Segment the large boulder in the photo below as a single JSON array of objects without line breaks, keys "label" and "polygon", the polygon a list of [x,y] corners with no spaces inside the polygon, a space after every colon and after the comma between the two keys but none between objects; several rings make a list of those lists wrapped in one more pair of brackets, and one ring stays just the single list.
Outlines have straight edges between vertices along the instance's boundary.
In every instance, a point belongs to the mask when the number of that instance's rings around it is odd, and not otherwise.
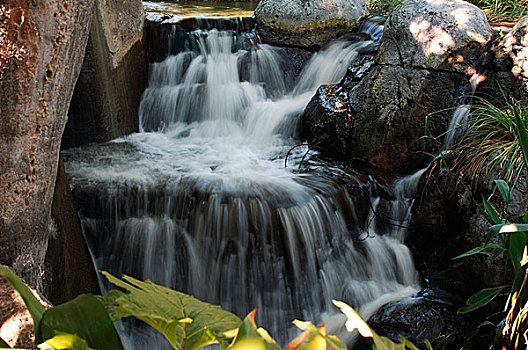
[{"label": "large boulder", "polygon": [[[475,6],[463,1],[445,0],[407,0],[393,11],[388,19],[375,63],[363,80],[349,90],[347,113],[349,120],[347,134],[348,144],[338,156],[344,159],[358,159],[382,168],[409,168],[422,166],[426,159],[424,154],[437,151],[423,142],[424,133],[436,137],[446,131],[452,112],[444,109],[458,105],[458,98],[470,89],[469,77],[476,72],[477,62],[491,36],[491,29],[483,12]],[[328,145],[333,143],[336,136],[319,137],[316,130],[312,130],[322,152]],[[315,123],[311,118],[304,118],[302,122],[310,131]]]},{"label": "large boulder", "polygon": [[512,29],[499,43],[493,50],[496,56],[495,65],[498,69],[497,75],[499,83],[506,93],[528,104],[528,15],[519,21]]},{"label": "large boulder", "polygon": [[61,0],[34,1],[24,0],[6,0],[0,6],[0,91],[0,114],[2,118],[0,125],[0,263],[10,266],[31,285],[42,288],[42,276],[48,237],[52,231],[51,209],[62,133],[67,119],[67,111],[74,87],[80,71],[88,37],[93,1]]},{"label": "large boulder", "polygon": [[147,61],[143,39],[144,13],[141,0],[95,0],[94,15],[91,22],[90,35],[82,68],[71,102],[67,124],[63,139],[63,148],[82,145],[93,142],[103,142],[137,131],[139,124],[138,117],[139,103],[146,84]]},{"label": "large boulder", "polygon": [[[468,297],[483,288],[496,287],[504,284],[504,279],[508,272],[504,270],[503,260],[493,258],[493,253],[475,255],[456,260],[450,259],[485,243],[490,225],[480,211],[477,205],[482,203],[482,195],[488,198],[494,189],[494,180],[497,176],[492,173],[488,179],[478,179],[471,183],[468,179],[457,180],[456,175],[444,168],[424,175],[420,181],[420,195],[412,209],[412,220],[407,242],[422,273],[431,276],[431,281],[435,288],[445,291],[452,301],[462,306]],[[526,178],[522,172],[512,189],[512,201],[508,209],[508,214],[513,217],[522,217],[528,209]],[[501,204],[500,195],[496,194],[492,203]],[[492,243],[501,244],[496,237]],[[452,160],[447,157],[447,163],[451,164]]]},{"label": "large boulder", "polygon": [[318,48],[325,43],[334,38],[352,30],[357,27],[360,20],[368,15],[368,10],[364,0],[334,0],[330,1],[316,0],[261,0],[255,12],[258,29],[262,40],[273,45],[312,48]]}]

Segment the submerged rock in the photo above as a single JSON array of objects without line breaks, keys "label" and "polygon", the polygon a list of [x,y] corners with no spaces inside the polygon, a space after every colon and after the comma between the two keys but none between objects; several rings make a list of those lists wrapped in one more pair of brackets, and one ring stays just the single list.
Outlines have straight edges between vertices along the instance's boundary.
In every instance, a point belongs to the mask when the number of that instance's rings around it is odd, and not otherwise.
[{"label": "submerged rock", "polygon": [[[470,90],[469,77],[474,74],[477,61],[491,35],[491,29],[483,12],[475,6],[463,1],[439,0],[408,0],[393,11],[387,22],[375,63],[363,79],[357,84],[352,84],[348,93],[347,113],[349,120],[348,128],[338,131],[339,121],[328,118],[326,124],[336,123],[335,132],[344,132],[349,145],[336,153],[336,157],[347,160],[354,159],[368,162],[378,167],[391,169],[423,166],[427,158],[426,154],[438,151],[421,139],[424,134],[437,137],[446,131],[452,113],[446,109],[457,105],[460,97]],[[340,135],[320,135],[311,118],[304,118],[304,130],[310,130],[310,141],[332,143],[334,138],[341,139]],[[311,114],[316,102],[312,101],[304,114]],[[326,151],[321,147],[321,153]]]},{"label": "submerged rock", "polygon": [[352,30],[358,26],[360,20],[369,14],[364,0],[338,0],[330,2],[319,0],[262,0],[255,11],[255,15],[260,35],[263,41],[274,45],[313,48],[318,48],[328,41]]}]

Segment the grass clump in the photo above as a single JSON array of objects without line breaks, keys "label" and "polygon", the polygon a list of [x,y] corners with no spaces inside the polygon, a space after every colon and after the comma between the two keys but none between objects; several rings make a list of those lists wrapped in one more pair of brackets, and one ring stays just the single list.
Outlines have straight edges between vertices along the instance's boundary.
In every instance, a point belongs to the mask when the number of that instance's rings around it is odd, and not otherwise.
[{"label": "grass clump", "polygon": [[473,181],[479,178],[486,180],[493,174],[511,184],[515,182],[524,165],[518,130],[517,120],[521,121],[526,128],[528,121],[528,106],[517,100],[505,97],[501,104],[497,105],[483,98],[477,97],[471,109],[469,120],[465,126],[466,130],[462,137],[453,148],[456,157],[453,167],[453,172],[458,173],[461,178],[468,178]]}]

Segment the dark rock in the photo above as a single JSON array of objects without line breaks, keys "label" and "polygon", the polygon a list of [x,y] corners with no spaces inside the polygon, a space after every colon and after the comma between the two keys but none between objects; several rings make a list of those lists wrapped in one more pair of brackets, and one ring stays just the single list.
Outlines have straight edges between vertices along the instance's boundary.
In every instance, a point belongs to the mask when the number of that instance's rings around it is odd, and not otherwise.
[{"label": "dark rock", "polygon": [[[343,128],[342,118],[336,120],[334,128],[330,127],[332,120],[326,120],[324,131],[332,129],[342,132],[343,136],[333,134],[333,140],[318,134],[309,119],[306,126],[311,132],[310,142],[327,139],[326,143],[332,143],[335,138],[348,140],[348,145],[337,150],[336,157],[345,160],[360,160],[381,168],[396,169],[421,168],[428,160],[427,153],[436,153],[436,145],[425,143],[424,134],[438,138],[446,129],[453,113],[445,110],[459,104],[458,98],[470,90],[469,76],[476,72],[475,65],[492,33],[484,14],[480,9],[466,2],[444,0],[433,3],[423,0],[408,0],[394,10],[387,21],[375,63],[359,83],[352,81],[348,95],[348,129]],[[316,114],[309,111],[316,105],[310,104],[304,113],[308,115]],[[313,119],[320,124],[320,119]]]},{"label": "dark rock", "polygon": [[139,123],[138,118],[139,103],[146,84],[147,63],[143,40],[143,28],[144,16],[142,2],[138,0],[117,1],[117,0],[108,1],[96,0],[90,31],[90,36],[82,70],[74,92],[68,115],[68,122],[63,138],[63,148],[78,146],[93,142],[102,142],[137,131]]},{"label": "dark rock", "polygon": [[255,16],[259,33],[263,41],[273,45],[317,49],[330,40],[358,28],[359,20],[369,15],[365,2],[361,0],[348,1],[340,0],[329,2],[318,0],[262,0],[255,11]]},{"label": "dark rock", "polygon": [[[368,320],[368,324],[378,335],[387,337],[398,343],[401,335],[420,348],[425,348],[424,341],[427,340],[432,342],[446,338],[444,343],[445,348],[456,348],[455,344],[461,345],[465,339],[461,334],[464,327],[464,321],[458,316],[454,307],[441,300],[428,296],[418,296],[387,304],[380,308],[375,315]],[[366,339],[360,339],[354,348],[356,350],[372,348],[371,341]]]},{"label": "dark rock", "polygon": [[7,0],[0,7],[0,32],[2,36],[2,47],[8,50],[0,49],[0,85],[1,95],[0,112],[2,119],[0,126],[0,263],[10,266],[31,285],[42,289],[42,273],[44,269],[44,260],[51,223],[51,210],[61,138],[67,118],[67,112],[74,86],[80,71],[87,41],[93,1],[59,0],[42,1]]},{"label": "dark rock", "polygon": [[63,165],[62,159],[60,159],[53,201],[52,213],[55,229],[49,240],[45,261],[46,267],[44,277],[49,288],[45,293],[47,297],[53,304],[57,305],[73,299],[80,294],[87,293],[99,294],[100,292],[95,269],[87,246],[85,242],[76,208],[73,203],[73,198]]},{"label": "dark rock", "polygon": [[500,286],[504,284],[505,273],[502,259],[493,260],[491,253],[486,255],[481,254],[457,260],[450,260],[456,256],[462,254],[484,243],[490,226],[477,208],[476,203],[481,201],[479,192],[474,193],[473,189],[467,181],[456,183],[452,180],[450,175],[445,169],[427,176],[428,172],[422,177],[419,189],[421,196],[417,199],[413,208],[411,227],[407,241],[422,275],[429,275],[433,286],[444,291],[451,301],[462,307],[468,297],[483,288]]}]

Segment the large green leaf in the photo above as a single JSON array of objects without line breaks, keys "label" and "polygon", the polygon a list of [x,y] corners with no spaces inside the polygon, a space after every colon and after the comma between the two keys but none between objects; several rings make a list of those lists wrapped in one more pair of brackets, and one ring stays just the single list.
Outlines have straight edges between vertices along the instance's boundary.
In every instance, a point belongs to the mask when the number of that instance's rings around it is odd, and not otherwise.
[{"label": "large green leaf", "polygon": [[45,312],[45,308],[38,300],[33,294],[27,286],[18,276],[5,266],[0,265],[0,275],[9,282],[14,289],[20,294],[33,320],[35,333],[38,333],[42,316]]},{"label": "large green leaf", "polygon": [[102,272],[110,282],[119,287],[125,289],[128,293],[114,291],[101,300],[111,309],[111,315],[114,320],[124,317],[132,316],[139,319],[148,324],[163,334],[175,349],[192,350],[197,349],[208,344],[219,343],[221,347],[225,349],[234,335],[230,332],[240,327],[242,320],[235,315],[221,309],[220,307],[203,302],[191,296],[155,284],[149,281],[141,281],[128,276],[123,276],[123,281],[106,272]]},{"label": "large green leaf", "polygon": [[89,347],[99,350],[122,350],[123,346],[115,329],[112,321],[108,315],[106,310],[97,297],[85,293],[70,301],[45,311],[42,317],[40,328],[40,333],[35,335],[39,343],[55,337],[57,331],[76,335],[86,340]]},{"label": "large green leaf", "polygon": [[471,312],[487,304],[493,300],[506,286],[500,286],[502,287],[489,288],[485,288],[476,293],[470,297],[468,299],[466,302],[467,306],[462,308],[458,310],[458,313],[462,314]]},{"label": "large green leaf", "polygon": [[38,345],[38,348],[42,350],[95,350],[90,348],[85,340],[76,335],[62,332],[56,332],[56,335],[43,343]]}]

